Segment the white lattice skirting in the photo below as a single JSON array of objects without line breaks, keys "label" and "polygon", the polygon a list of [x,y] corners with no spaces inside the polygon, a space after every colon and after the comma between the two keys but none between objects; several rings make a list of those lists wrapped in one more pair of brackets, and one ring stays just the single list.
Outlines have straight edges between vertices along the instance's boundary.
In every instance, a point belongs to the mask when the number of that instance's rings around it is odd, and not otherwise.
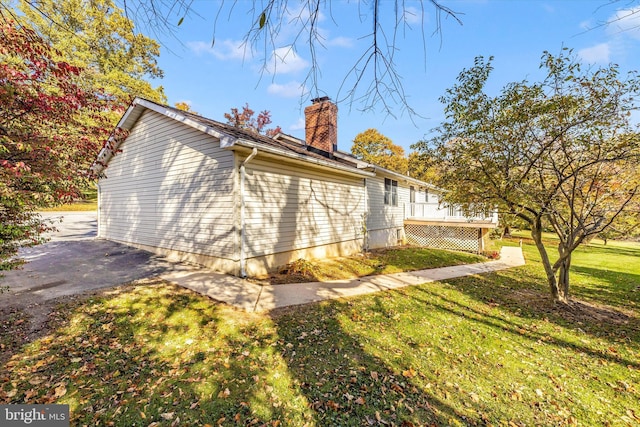
[{"label": "white lattice skirting", "polygon": [[405,224],[405,233],[408,243],[416,245],[441,249],[460,250],[464,251],[477,252],[480,250],[480,246],[479,229],[475,228],[426,225],[409,224]]}]

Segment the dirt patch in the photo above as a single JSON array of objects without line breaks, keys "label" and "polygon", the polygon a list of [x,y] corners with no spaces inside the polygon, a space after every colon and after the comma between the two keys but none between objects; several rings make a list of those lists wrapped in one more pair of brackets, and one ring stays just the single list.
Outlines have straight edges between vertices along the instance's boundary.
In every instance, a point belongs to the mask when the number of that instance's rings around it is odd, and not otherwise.
[{"label": "dirt patch", "polygon": [[567,304],[554,302],[550,295],[539,291],[528,289],[520,289],[510,293],[507,298],[522,306],[528,306],[536,311],[551,314],[572,323],[582,324],[583,323],[602,323],[616,325],[627,325],[634,317],[634,315],[606,305],[589,301],[579,300],[574,298]]},{"label": "dirt patch", "polygon": [[[592,302],[576,300],[572,300],[564,309],[565,317],[569,317],[578,322],[590,322],[605,323],[617,325],[621,325],[628,324],[633,317],[633,316],[605,305],[599,304]],[[559,310],[563,308],[556,305]]]}]

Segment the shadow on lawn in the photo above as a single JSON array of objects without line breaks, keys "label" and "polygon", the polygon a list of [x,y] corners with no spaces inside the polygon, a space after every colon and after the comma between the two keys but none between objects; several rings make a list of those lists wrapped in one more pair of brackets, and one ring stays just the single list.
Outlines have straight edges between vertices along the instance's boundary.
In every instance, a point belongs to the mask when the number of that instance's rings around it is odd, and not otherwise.
[{"label": "shadow on lawn", "polygon": [[[585,345],[576,344],[545,333],[538,332],[532,327],[514,322],[498,316],[489,314],[461,304],[440,294],[429,291],[425,286],[416,291],[434,297],[429,300],[416,297],[416,301],[436,307],[440,311],[448,312],[456,317],[461,317],[486,326],[504,334],[525,338],[532,343],[543,342],[547,345],[551,345],[558,348],[569,349],[577,353],[583,353],[608,362],[640,369],[640,361],[623,358],[616,354],[596,350]],[[578,302],[578,308],[574,307],[567,309],[571,311],[579,311],[584,310]],[[597,308],[589,308],[588,311],[603,312]],[[435,305],[434,300],[443,302]]]},{"label": "shadow on lawn", "polygon": [[326,304],[316,304],[274,311],[271,316],[280,336],[278,349],[287,364],[289,372],[302,384],[300,389],[313,409],[317,425],[400,425],[404,426],[423,425],[456,425],[468,423],[469,418],[430,390],[426,389],[414,380],[420,375],[413,370],[409,359],[402,360],[393,366],[372,354],[352,331],[347,331],[338,317],[349,311],[350,302],[333,302]]},{"label": "shadow on lawn", "polygon": [[[572,272],[584,275],[599,278],[589,287],[581,286],[576,289],[577,294],[595,301],[602,301],[616,306],[629,308],[637,310],[640,309],[640,274],[627,273],[583,266],[572,266]],[[640,263],[640,250],[637,258]]]},{"label": "shadow on lawn", "polygon": [[[561,326],[579,330],[593,336],[605,338],[612,342],[618,340],[630,340],[637,343],[640,339],[640,320],[636,303],[629,304],[629,300],[636,302],[640,293],[630,294],[628,283],[637,283],[638,275],[604,271],[599,269],[580,267],[572,267],[572,272],[591,276],[588,284],[577,282],[575,273],[571,289],[572,299],[568,305],[556,303],[552,300],[544,276],[536,271],[539,267],[529,260],[526,266],[494,273],[452,279],[447,282],[463,293],[482,303],[496,305],[518,316],[531,319],[551,321]],[[607,285],[594,286],[598,279],[608,281]],[[620,280],[627,285],[621,286],[614,278]]]},{"label": "shadow on lawn", "polygon": [[429,391],[417,385],[403,371],[411,368],[401,363],[394,367],[373,356],[343,327],[337,317],[348,305],[314,305],[277,313],[270,317],[247,314],[209,300],[190,291],[150,280],[145,285],[125,286],[56,309],[51,317],[49,334],[21,348],[15,348],[2,369],[0,380],[0,403],[70,404],[73,425],[98,424],[172,426],[209,424],[214,425],[365,425],[389,422],[407,426],[415,425],[465,423],[465,416]]},{"label": "shadow on lawn", "polygon": [[[112,422],[119,426],[141,425],[170,426],[213,424],[261,424],[275,420],[289,420],[289,424],[300,425],[312,418],[295,394],[296,388],[281,365],[278,355],[270,351],[274,336],[252,326],[252,318],[183,289],[151,282],[143,286],[128,286],[73,306],[62,306],[53,313],[50,334],[22,348],[15,348],[2,369],[3,374],[0,378],[0,404],[25,403],[40,404],[61,403],[70,404],[72,425],[105,424]],[[274,381],[274,375],[284,377]],[[297,400],[298,405],[286,405]]]},{"label": "shadow on lawn", "polygon": [[581,251],[585,253],[594,254],[600,254],[608,256],[615,255],[622,255],[636,257],[640,258],[640,246],[636,247],[609,246],[605,245],[591,243],[586,245],[581,246]]},{"label": "shadow on lawn", "polygon": [[[0,380],[0,403],[69,403],[74,425],[97,424],[170,426],[211,424],[232,425],[374,425],[388,423],[407,426],[422,425],[482,424],[510,417],[508,410],[518,402],[496,407],[492,397],[473,395],[470,386],[465,390],[455,388],[457,364],[474,363],[469,355],[447,348],[448,324],[440,325],[436,317],[465,319],[509,337],[522,336],[532,343],[537,341],[618,364],[640,368],[637,361],[544,334],[515,319],[505,319],[490,310],[493,305],[521,316],[577,326],[576,320],[556,311],[536,282],[536,274],[526,269],[454,280],[452,287],[484,304],[472,308],[450,298],[445,293],[434,292],[426,285],[397,292],[385,292],[353,301],[336,301],[276,311],[268,317],[243,313],[181,288],[152,281],[142,285],[122,287],[81,303],[76,303],[56,310],[49,335],[24,348],[13,350],[13,358],[3,365]],[[627,324],[602,325],[591,319],[579,326],[595,335],[604,328],[639,331],[638,318],[628,317]],[[424,325],[443,329],[437,344],[432,336],[422,335]],[[432,367],[429,351],[434,351],[445,360]],[[467,368],[467,377],[492,375]],[[419,323],[430,315],[430,323]]]}]

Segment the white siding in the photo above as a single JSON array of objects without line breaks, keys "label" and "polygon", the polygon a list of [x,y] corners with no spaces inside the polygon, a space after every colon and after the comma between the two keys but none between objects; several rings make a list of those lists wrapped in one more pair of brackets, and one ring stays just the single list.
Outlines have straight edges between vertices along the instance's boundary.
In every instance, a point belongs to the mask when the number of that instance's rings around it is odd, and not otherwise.
[{"label": "white siding", "polygon": [[397,206],[384,205],[384,190],[385,176],[377,176],[373,178],[367,178],[367,193],[369,210],[367,218],[367,227],[368,231],[374,231],[392,228],[403,228],[404,204],[409,202],[409,188],[407,184],[402,182],[398,182],[398,202]]},{"label": "white siding", "polygon": [[120,147],[122,151],[113,158],[105,172],[107,178],[100,179],[100,237],[141,245],[226,258],[232,258],[236,252],[234,242],[234,228],[233,153],[220,149],[219,142],[215,138],[152,111],[146,111],[133,128],[129,136]]},{"label": "white siding", "polygon": [[254,257],[315,247],[359,239],[363,238],[364,189],[363,180],[316,169],[285,163],[263,158],[259,155],[247,165],[246,184],[246,212],[247,256]]}]

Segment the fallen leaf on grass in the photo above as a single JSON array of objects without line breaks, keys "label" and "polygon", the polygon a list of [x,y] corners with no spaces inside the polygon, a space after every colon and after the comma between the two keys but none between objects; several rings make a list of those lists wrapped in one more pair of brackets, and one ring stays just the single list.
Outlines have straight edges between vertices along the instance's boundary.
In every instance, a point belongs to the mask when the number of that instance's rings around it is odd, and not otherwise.
[{"label": "fallen leaf on grass", "polygon": [[416,376],[416,372],[413,368],[409,368],[409,369],[402,372],[402,375],[407,378],[412,378]]},{"label": "fallen leaf on grass", "polygon": [[24,399],[25,403],[29,403],[28,402],[33,396],[37,395],[37,392],[35,390],[31,389],[25,393],[25,395]]},{"label": "fallen leaf on grass", "polygon": [[334,410],[338,410],[340,407],[340,405],[335,402],[331,400],[328,400],[325,405],[329,408]]},{"label": "fallen leaf on grass", "polygon": [[360,405],[364,405],[365,403],[365,401],[363,397],[359,397],[355,400],[355,404],[356,403]]},{"label": "fallen leaf on grass", "polygon": [[403,393],[404,391],[402,387],[395,383],[391,385],[391,389],[399,393]]},{"label": "fallen leaf on grass", "polygon": [[63,384],[61,384],[61,385],[55,388],[55,398],[59,398],[65,395],[67,392],[66,386]]}]

